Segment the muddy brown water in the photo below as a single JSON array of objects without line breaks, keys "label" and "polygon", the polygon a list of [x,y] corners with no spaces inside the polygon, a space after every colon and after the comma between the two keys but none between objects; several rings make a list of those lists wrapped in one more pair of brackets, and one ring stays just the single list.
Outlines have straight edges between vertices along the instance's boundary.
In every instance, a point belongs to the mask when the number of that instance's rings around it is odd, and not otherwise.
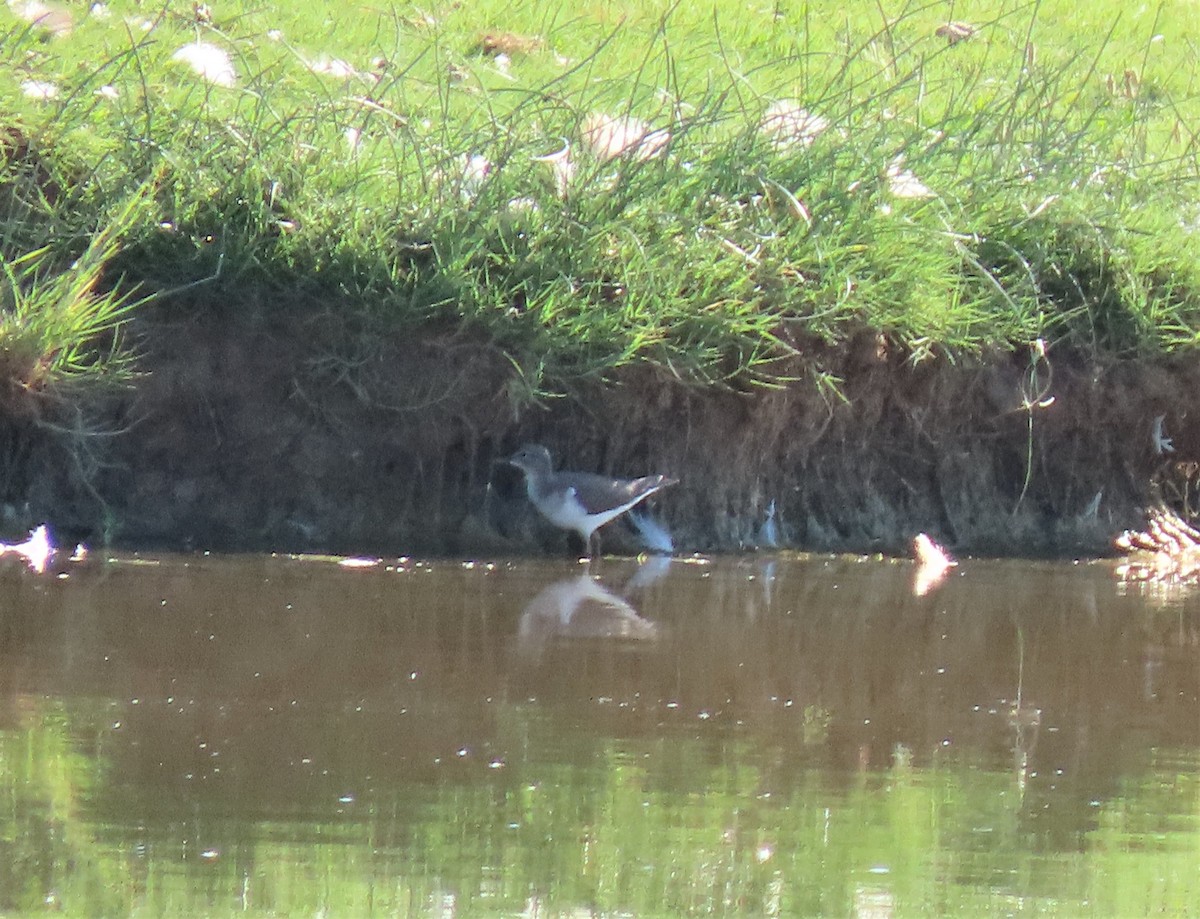
[{"label": "muddy brown water", "polygon": [[575,562],[390,560],[355,568],[327,558],[160,556],[95,559],[42,578],[10,564],[0,574],[0,911],[102,915],[797,915],[810,916],[1061,915],[1196,915],[1200,885],[1200,597],[1120,585],[1109,565],[968,560],[918,596],[912,563],[873,559],[771,557]]}]

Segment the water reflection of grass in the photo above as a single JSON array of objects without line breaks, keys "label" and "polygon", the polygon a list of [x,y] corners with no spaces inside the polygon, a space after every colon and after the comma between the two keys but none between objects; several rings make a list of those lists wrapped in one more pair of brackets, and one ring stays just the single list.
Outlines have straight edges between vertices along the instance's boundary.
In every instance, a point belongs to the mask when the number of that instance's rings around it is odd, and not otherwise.
[{"label": "water reflection of grass", "polygon": [[891,566],[780,571],[774,608],[740,567],[711,567],[702,593],[682,584],[678,608],[658,592],[643,598],[663,628],[652,649],[588,641],[555,645],[534,661],[512,649],[527,584],[460,570],[451,578],[352,594],[348,575],[320,581],[303,569],[253,562],[244,580],[225,562],[194,579],[177,568],[109,568],[102,577],[26,584],[7,608],[1,671],[25,688],[0,705],[0,910],[35,912],[50,897],[66,915],[442,915],[572,914],[701,915],[996,915],[1024,910],[1050,916],[1184,914],[1195,899],[1200,760],[1190,706],[1196,691],[1190,627],[1144,633],[1128,598],[1109,609],[1094,572],[1054,568],[1061,587],[1023,567],[1017,579],[986,565],[942,588],[935,607],[894,592],[908,577]]},{"label": "water reflection of grass", "polygon": [[1200,768],[1200,759],[1195,752],[1180,755],[1175,751],[1155,750],[1152,771],[1100,811],[1098,829],[1089,836],[1089,850],[1096,863],[1088,895],[1096,902],[1109,905],[1111,915],[1193,915],[1200,900]]},{"label": "water reflection of grass", "polygon": [[85,755],[72,737],[68,708],[36,702],[0,735],[0,767],[3,909],[23,913],[52,908],[67,915],[303,915],[434,915],[569,914],[584,909],[600,915],[993,915],[1020,907],[1050,916],[1185,914],[1200,894],[1195,868],[1199,842],[1200,763],[1194,753],[1157,757],[1156,768],[1096,808],[1096,828],[1072,851],[1043,846],[1029,820],[1029,807],[1012,774],[953,760],[917,769],[900,757],[891,769],[860,772],[847,784],[812,766],[790,766],[752,740],[713,745],[689,736],[600,742],[581,736],[572,762],[541,757],[572,744],[537,736],[565,726],[527,723],[528,755],[498,771],[457,773],[442,783],[365,795],[321,819],[254,820],[214,806],[148,826],[93,821],[92,813],[113,813],[102,758]]},{"label": "water reflection of grass", "polygon": [[0,910],[22,913],[50,909],[106,916],[122,909],[129,878],[121,858],[97,845],[94,825],[88,821],[82,802],[102,784],[104,762],[81,752],[70,736],[70,720],[62,704],[20,695],[12,702],[11,723],[0,731],[0,795],[6,805],[0,809]]}]

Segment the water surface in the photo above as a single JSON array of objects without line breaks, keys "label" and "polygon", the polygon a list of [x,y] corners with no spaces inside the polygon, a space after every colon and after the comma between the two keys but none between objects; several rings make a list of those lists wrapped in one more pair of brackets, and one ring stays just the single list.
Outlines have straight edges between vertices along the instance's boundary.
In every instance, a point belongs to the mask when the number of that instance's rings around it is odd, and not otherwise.
[{"label": "water surface", "polygon": [[911,563],[839,559],[600,560],[588,570],[570,562],[395,562],[354,569],[326,559],[173,557],[98,560],[40,577],[12,565],[0,571],[0,910],[88,915],[677,916],[1196,915],[1200,900],[1200,599],[1121,587],[1105,564],[966,561],[924,596],[915,595]]}]

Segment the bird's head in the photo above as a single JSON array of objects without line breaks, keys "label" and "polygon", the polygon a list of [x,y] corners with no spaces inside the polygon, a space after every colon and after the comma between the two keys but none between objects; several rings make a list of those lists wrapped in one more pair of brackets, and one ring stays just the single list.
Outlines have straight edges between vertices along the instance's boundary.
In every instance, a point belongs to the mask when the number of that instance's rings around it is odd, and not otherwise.
[{"label": "bird's head", "polygon": [[528,475],[549,474],[552,470],[552,461],[550,453],[546,447],[536,444],[528,444],[523,446],[507,460],[507,463],[520,469]]}]

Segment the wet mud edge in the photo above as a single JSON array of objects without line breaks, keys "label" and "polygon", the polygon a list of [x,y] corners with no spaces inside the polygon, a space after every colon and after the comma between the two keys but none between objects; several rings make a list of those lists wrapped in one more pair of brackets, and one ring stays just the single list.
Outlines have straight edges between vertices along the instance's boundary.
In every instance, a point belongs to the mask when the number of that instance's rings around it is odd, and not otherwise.
[{"label": "wet mud edge", "polygon": [[[467,555],[569,551],[568,540],[530,512],[517,471],[495,462],[526,441],[544,442],[563,465],[621,476],[663,471],[681,482],[657,496],[651,511],[669,529],[680,551],[738,551],[762,545],[765,516],[773,501],[781,545],[803,549],[905,553],[913,535],[924,531],[959,553],[1027,556],[1108,555],[1114,534],[1144,521],[1143,510],[1165,486],[1182,495],[1200,448],[1200,433],[1189,414],[1190,395],[1200,390],[1200,367],[1185,359],[1089,364],[1065,352],[1000,351],[968,362],[933,358],[915,364],[872,333],[795,358],[792,383],[779,387],[714,388],[685,384],[661,369],[633,366],[557,397],[530,398],[525,382],[499,347],[460,331],[380,332],[323,312],[300,317],[265,314],[157,316],[135,326],[140,374],[131,386],[84,408],[47,398],[12,407],[0,417],[2,520],[6,536],[47,520],[61,537],[142,548]],[[605,551],[636,551],[634,535],[618,520],[603,530]],[[837,390],[817,385],[816,369],[840,380]]]}]

